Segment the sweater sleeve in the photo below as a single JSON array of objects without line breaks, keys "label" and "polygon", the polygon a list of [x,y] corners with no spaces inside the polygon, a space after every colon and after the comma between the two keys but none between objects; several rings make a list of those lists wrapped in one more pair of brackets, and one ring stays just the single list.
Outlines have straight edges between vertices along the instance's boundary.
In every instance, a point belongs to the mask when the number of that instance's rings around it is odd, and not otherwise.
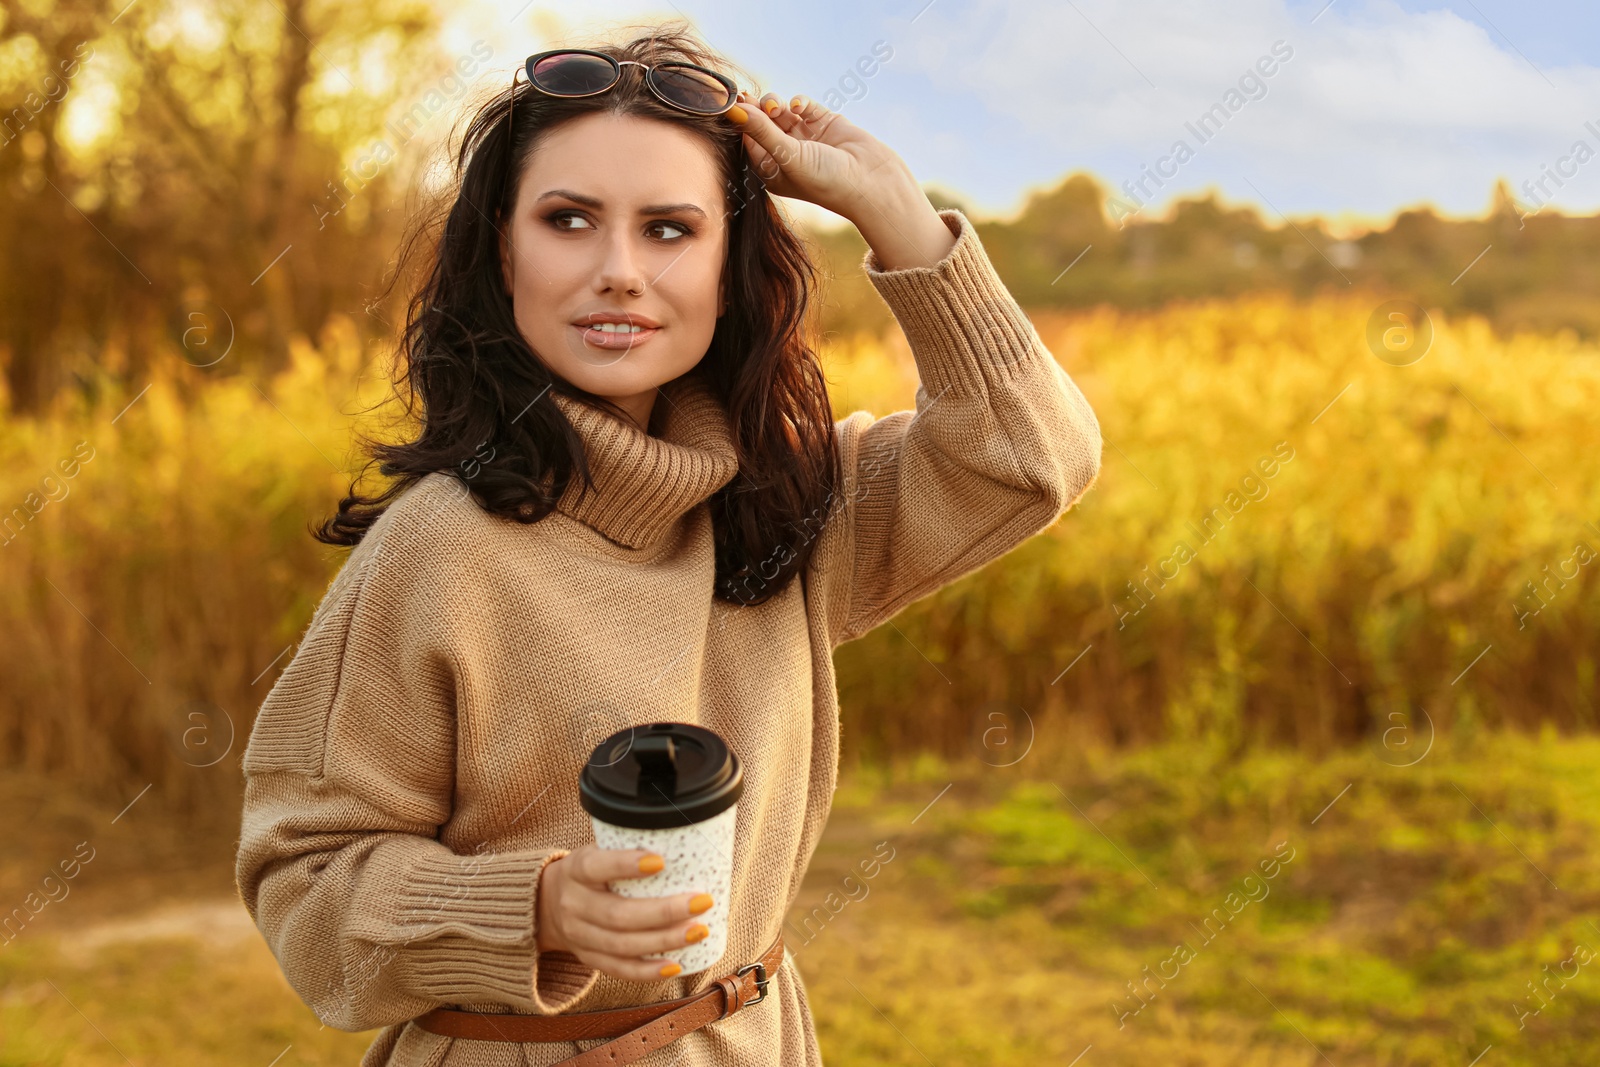
[{"label": "sweater sleeve", "polygon": [[821,578],[832,645],[858,638],[908,605],[998,557],[1049,526],[1087,490],[1100,469],[1101,440],[1098,422],[1086,399],[1051,354],[994,269],[970,220],[956,208],[938,212],[957,240],[950,252],[936,265],[883,272],[870,250],[862,267],[906,334],[921,379],[913,409],[877,419],[858,411],[837,423],[845,482],[842,509],[818,545],[818,557],[831,573]]},{"label": "sweater sleeve", "polygon": [[439,827],[450,817],[455,779],[455,665],[435,624],[440,582],[417,557],[416,538],[399,536],[386,514],[354,551],[314,613],[300,646],[260,708],[243,761],[245,791],[236,876],[241,896],[290,984],[326,1025],[356,1032],[405,1021],[442,1004],[494,1004],[539,1013],[559,1013],[593,985],[597,973],[566,952],[540,954],[536,948],[537,889],[543,865],[566,850],[535,849],[457,854],[438,840]]}]

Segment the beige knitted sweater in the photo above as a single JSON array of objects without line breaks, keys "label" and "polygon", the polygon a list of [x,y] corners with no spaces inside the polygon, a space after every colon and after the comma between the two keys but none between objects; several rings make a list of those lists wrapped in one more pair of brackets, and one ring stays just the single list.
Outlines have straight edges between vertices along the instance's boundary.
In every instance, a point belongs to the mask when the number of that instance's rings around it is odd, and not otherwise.
[{"label": "beige knitted sweater", "polygon": [[[811,530],[817,548],[801,580],[762,605],[742,607],[713,599],[713,531],[707,499],[737,473],[726,410],[693,376],[663,386],[660,437],[552,393],[584,439],[599,491],[528,526],[484,512],[449,475],[430,474],[397,499],[352,552],[320,602],[296,652],[260,708],[243,761],[246,789],[236,875],[242,898],[292,986],[325,1024],[351,1032],[382,1027],[362,1065],[547,1065],[603,1042],[522,1045],[439,1037],[406,1022],[438,1005],[528,1013],[583,1011],[684,996],[757,956],[779,932],[831,810],[840,735],[832,650],[1051,525],[1096,478],[1101,447],[1097,419],[996,275],[969,220],[958,210],[941,211],[957,242],[938,265],[883,272],[869,250],[862,265],[905,332],[921,375],[915,408],[878,419],[859,411],[836,423],[848,481],[835,512]],[[581,764],[600,739],[632,723],[693,721],[721,733],[742,761],[746,785],[738,806],[727,953],[710,971],[640,985],[596,973],[568,953],[536,951],[536,888],[543,863],[594,839],[575,784]],[[656,1065],[819,1065],[821,1060],[800,974],[786,958],[764,1003],[685,1036],[639,1062]]]}]

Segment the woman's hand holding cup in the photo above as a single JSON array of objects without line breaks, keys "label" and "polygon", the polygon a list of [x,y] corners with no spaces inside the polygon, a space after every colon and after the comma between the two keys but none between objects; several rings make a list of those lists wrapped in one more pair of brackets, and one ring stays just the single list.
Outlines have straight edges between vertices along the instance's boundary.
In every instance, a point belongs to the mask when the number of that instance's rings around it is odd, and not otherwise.
[{"label": "woman's hand holding cup", "polygon": [[665,865],[661,856],[642,849],[602,849],[593,844],[586,844],[545,865],[541,873],[538,896],[538,951],[567,951],[597,971],[627,980],[649,982],[676,975],[683,969],[675,961],[641,958],[696,943],[707,935],[707,927],[693,918],[709,910],[715,901],[708,893],[683,893],[662,897],[624,897],[610,890],[609,882],[657,873]]}]

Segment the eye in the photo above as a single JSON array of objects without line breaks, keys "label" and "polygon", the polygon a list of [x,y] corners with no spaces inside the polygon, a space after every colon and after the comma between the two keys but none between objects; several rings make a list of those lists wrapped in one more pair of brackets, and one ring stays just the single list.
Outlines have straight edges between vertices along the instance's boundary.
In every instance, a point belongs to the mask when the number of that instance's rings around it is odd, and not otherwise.
[{"label": "eye", "polygon": [[581,221],[588,225],[588,221],[580,213],[570,210],[554,212],[547,217],[547,221],[558,230],[571,230],[576,227],[559,225],[563,219],[572,219]]},{"label": "eye", "polygon": [[693,236],[694,231],[682,223],[669,220],[658,220],[649,224],[649,227],[664,227],[678,231],[684,236],[663,238],[671,243],[681,240],[685,237]]}]

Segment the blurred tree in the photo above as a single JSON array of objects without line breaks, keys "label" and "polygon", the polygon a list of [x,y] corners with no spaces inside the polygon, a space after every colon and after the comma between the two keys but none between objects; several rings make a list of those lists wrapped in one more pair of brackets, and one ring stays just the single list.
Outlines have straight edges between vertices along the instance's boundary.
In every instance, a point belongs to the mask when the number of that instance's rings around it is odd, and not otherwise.
[{"label": "blurred tree", "polygon": [[[0,182],[9,193],[7,210],[0,214],[0,238],[5,246],[4,282],[0,287],[0,343],[5,349],[9,393],[27,407],[53,392],[57,382],[46,353],[66,305],[67,255],[73,248],[61,244],[63,163],[57,133],[63,112],[55,103],[65,94],[71,76],[78,72],[79,45],[88,38],[94,15],[90,3],[68,3],[47,8],[6,0],[0,6],[0,76],[5,86],[5,99],[18,98],[0,121]],[[40,208],[51,197],[53,210]]]},{"label": "blurred tree", "polygon": [[[410,184],[417,160],[395,163],[404,141],[384,119],[398,101],[408,104],[426,86],[467,85],[432,35],[438,15],[424,0],[377,0],[360,6],[296,0],[264,5],[241,0],[195,5],[159,0],[107,7],[85,0],[0,0],[0,100],[15,100],[0,138],[0,232],[6,247],[0,286],[0,339],[12,401],[21,412],[35,410],[74,373],[90,382],[94,366],[136,378],[153,359],[186,353],[191,362],[207,362],[231,340],[230,369],[271,369],[280,363],[292,334],[314,334],[331,311],[363,308],[399,231],[391,204]],[[393,150],[375,167],[370,148],[381,140]]]}]

